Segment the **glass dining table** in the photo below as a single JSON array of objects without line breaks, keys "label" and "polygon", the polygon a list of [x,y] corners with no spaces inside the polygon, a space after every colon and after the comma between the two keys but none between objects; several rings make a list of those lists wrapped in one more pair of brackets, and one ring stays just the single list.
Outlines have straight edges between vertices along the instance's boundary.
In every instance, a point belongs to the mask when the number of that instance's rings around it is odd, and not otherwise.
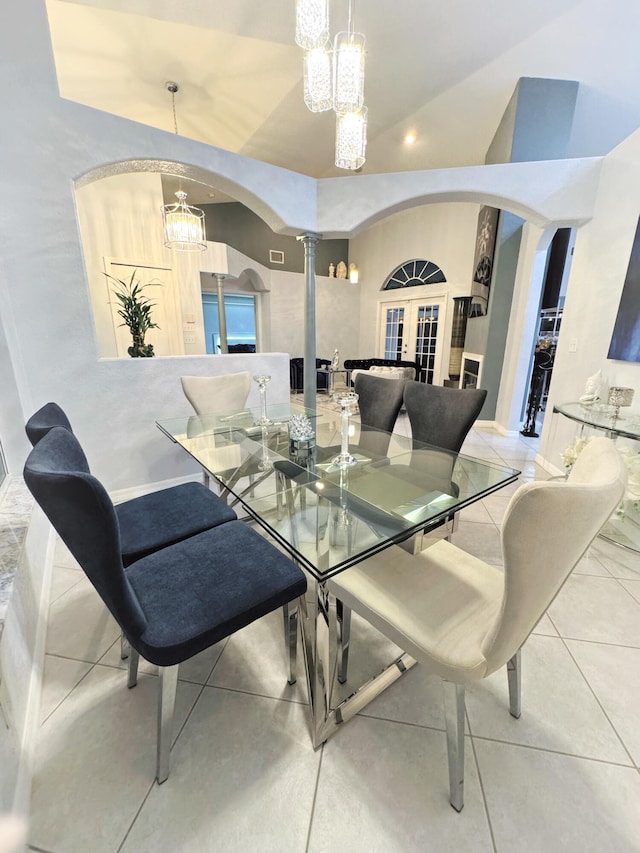
[{"label": "glass dining table", "polygon": [[[452,532],[457,512],[518,479],[519,470],[414,442],[405,436],[366,429],[353,422],[348,424],[349,465],[341,455],[344,418],[330,409],[307,410],[294,404],[268,406],[266,420],[263,411],[249,409],[157,421],[160,430],[187,453],[219,484],[221,495],[242,508],[308,574],[308,590],[301,607],[302,639],[309,697],[312,741],[316,749],[376,696],[416,663],[412,657],[398,649],[390,663],[369,673],[361,686],[339,685],[336,675],[337,607],[326,586],[331,577],[396,544],[413,552]],[[288,434],[292,416],[308,418],[314,436],[301,440]]]}]

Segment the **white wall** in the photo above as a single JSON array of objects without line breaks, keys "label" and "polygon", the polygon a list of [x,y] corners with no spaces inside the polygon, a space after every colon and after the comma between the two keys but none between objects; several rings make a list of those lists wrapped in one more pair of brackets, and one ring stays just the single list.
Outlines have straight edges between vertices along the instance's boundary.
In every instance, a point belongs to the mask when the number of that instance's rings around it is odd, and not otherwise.
[{"label": "white wall", "polygon": [[[445,346],[442,363],[446,372],[451,335],[451,325],[453,316],[451,299],[455,296],[468,295],[472,278],[477,221],[479,205],[460,203],[424,205],[392,215],[362,232],[350,241],[350,259],[357,263],[360,273],[359,287],[361,292],[359,353],[361,357],[382,356],[378,349],[379,304],[382,298],[415,299],[429,295],[446,295],[448,303],[447,318],[444,336]],[[404,262],[416,258],[431,260],[442,269],[447,279],[446,285],[435,285],[390,291],[380,291],[386,279],[395,268]]]},{"label": "white wall", "polygon": [[[635,387],[637,399],[640,394],[640,364],[607,359],[607,355],[640,211],[640,130],[636,132],[604,159],[593,219],[577,231],[561,329],[550,390],[548,411],[541,441],[541,454],[557,467],[562,467],[560,453],[574,439],[576,427],[562,416],[550,414],[554,403],[575,401],[583,392],[586,379],[601,369],[608,384]],[[576,352],[569,352],[571,342],[575,342]],[[640,408],[640,400],[635,399],[634,410]]]},{"label": "white wall", "polygon": [[37,507],[32,515],[20,561],[0,645],[0,699],[2,706],[0,713],[0,812],[11,810],[28,813],[31,765],[39,721],[40,684],[44,654],[51,560],[50,523]]},{"label": "white wall", "polygon": [[[316,348],[318,357],[331,359],[335,348],[339,349],[341,363],[347,358],[357,357],[359,353],[359,317],[362,298],[360,285],[351,285],[349,281],[323,276],[316,276]],[[285,349],[294,357],[304,356],[304,318],[305,284],[303,274],[271,270],[271,346],[279,350]]]}]

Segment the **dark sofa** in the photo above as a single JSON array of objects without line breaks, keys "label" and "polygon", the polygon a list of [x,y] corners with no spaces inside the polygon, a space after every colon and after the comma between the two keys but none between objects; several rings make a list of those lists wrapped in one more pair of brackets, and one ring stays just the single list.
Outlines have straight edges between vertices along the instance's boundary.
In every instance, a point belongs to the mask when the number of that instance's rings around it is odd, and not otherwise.
[{"label": "dark sofa", "polygon": [[418,367],[416,362],[378,358],[369,358],[367,359],[346,359],[344,362],[344,368],[349,371],[356,370],[368,370],[373,366],[404,367],[414,368],[414,380],[418,375]]},{"label": "dark sofa", "polygon": [[[304,387],[304,360],[301,356],[290,359],[290,387],[292,392],[299,393],[303,391]],[[327,372],[317,372],[317,390],[328,390],[329,374],[328,370],[331,364],[331,360],[316,358],[316,371],[323,369]]]}]

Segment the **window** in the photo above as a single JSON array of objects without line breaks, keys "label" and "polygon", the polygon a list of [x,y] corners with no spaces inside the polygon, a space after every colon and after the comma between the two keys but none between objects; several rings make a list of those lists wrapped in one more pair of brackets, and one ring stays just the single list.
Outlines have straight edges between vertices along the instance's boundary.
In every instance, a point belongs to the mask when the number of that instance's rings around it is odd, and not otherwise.
[{"label": "window", "polygon": [[387,290],[447,282],[443,272],[435,263],[426,260],[416,259],[404,263],[395,269],[387,279],[382,289]]},{"label": "window", "polygon": [[[255,296],[251,294],[239,294],[227,293],[224,298],[228,346],[247,345],[255,347],[257,342],[256,335],[256,315]],[[220,337],[218,303],[218,295],[211,293],[203,293],[202,297],[206,348],[207,354],[220,354]]]}]

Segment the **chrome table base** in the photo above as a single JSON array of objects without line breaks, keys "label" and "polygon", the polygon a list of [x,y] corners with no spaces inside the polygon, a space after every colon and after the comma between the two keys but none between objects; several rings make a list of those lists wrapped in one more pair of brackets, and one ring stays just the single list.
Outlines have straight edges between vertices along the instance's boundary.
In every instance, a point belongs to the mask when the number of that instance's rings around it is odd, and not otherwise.
[{"label": "chrome table base", "polygon": [[318,749],[321,745],[338,732],[342,725],[355,715],[417,662],[406,653],[397,658],[380,673],[366,682],[333,708],[331,703],[336,665],[335,655],[331,656],[331,648],[341,647],[336,643],[337,627],[336,608],[331,607],[326,582],[310,579],[307,596],[303,601],[301,624],[305,666],[309,696],[311,736],[314,749]]}]

